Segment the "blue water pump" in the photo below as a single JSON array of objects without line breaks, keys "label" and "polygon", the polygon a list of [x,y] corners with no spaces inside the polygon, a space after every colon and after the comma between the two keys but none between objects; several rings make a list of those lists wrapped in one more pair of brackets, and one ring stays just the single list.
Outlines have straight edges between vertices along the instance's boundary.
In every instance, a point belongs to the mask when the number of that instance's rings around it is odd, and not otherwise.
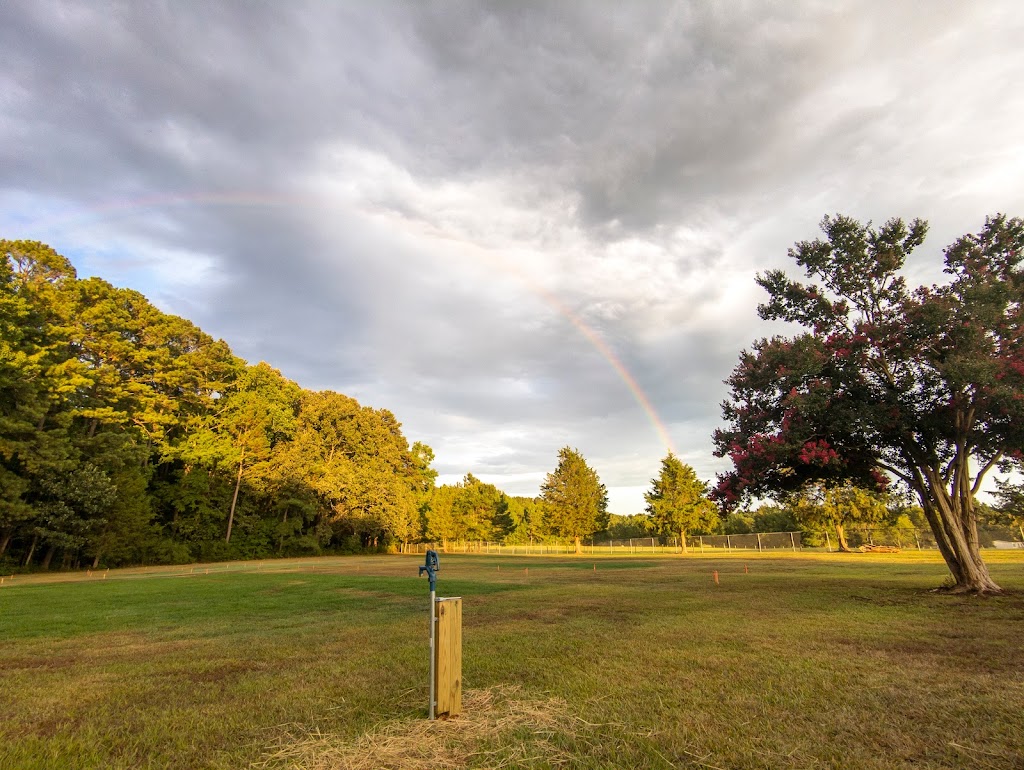
[{"label": "blue water pump", "polygon": [[419,567],[419,576],[426,572],[428,576],[430,591],[433,593],[436,589],[436,574],[439,569],[439,562],[437,552],[433,550],[426,550],[426,561],[425,565]]}]

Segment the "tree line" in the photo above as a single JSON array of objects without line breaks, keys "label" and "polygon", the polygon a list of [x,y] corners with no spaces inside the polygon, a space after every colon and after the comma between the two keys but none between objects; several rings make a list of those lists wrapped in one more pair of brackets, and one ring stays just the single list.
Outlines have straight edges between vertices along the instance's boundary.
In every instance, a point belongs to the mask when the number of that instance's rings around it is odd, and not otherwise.
[{"label": "tree line", "polygon": [[[0,240],[0,512],[0,562],[6,568],[69,568],[299,555],[392,548],[424,539],[434,542],[481,540],[521,543],[559,538],[579,544],[610,526],[606,488],[578,450],[563,447],[537,498],[511,496],[469,474],[459,484],[437,486],[431,447],[407,440],[391,411],[367,407],[338,392],[305,390],[263,361],[251,366],[188,320],[162,312],[137,291],[116,287],[98,277],[80,279],[70,261],[41,242]],[[650,493],[654,519],[671,531],[697,526],[713,509],[692,469],[669,456],[666,479]]]},{"label": "tree line", "polygon": [[352,550],[420,536],[420,509],[434,482],[431,448],[419,443],[409,445],[391,411],[363,406],[342,393],[304,390],[266,363],[248,364],[188,320],[161,312],[140,293],[94,278],[79,279],[70,261],[42,243],[0,240],[0,502],[0,558],[8,565],[117,565],[318,553],[326,549]]},{"label": "tree line", "polygon": [[559,451],[557,465],[544,479],[538,498],[512,497],[468,474],[460,484],[438,486],[429,496],[424,509],[424,537],[446,549],[450,541],[482,541],[512,544],[555,541],[572,543],[579,553],[585,540],[599,538],[652,536],[680,536],[685,543],[686,534],[710,534],[720,527],[717,509],[708,496],[708,484],[699,479],[693,469],[670,452],[662,461],[659,475],[651,480],[651,489],[645,494],[646,513],[620,517],[609,513],[606,487],[578,449],[564,447]]},{"label": "tree line", "polygon": [[[774,269],[756,278],[769,295],[758,314],[803,328],[798,334],[761,339],[739,357],[722,410],[725,426],[714,433],[715,453],[733,464],[711,489],[670,452],[646,495],[646,517],[611,521],[605,487],[578,451],[565,446],[536,499],[512,497],[468,474],[461,484],[436,487],[430,447],[408,442],[390,411],[365,407],[341,393],[305,391],[265,363],[250,366],[185,319],[162,313],[138,293],[95,278],[79,279],[68,260],[40,243],[1,241],[0,272],[0,560],[49,567],[58,554],[63,566],[249,557],[380,547],[412,541],[566,539],[575,543],[615,527],[637,526],[678,538],[740,525],[752,505],[771,499],[804,529],[833,528],[842,547],[849,523],[892,521],[894,493],[929,526],[958,591],[999,592],[980,554],[979,520],[1022,527],[1024,487],[1010,482],[1024,467],[1024,220],[998,215],[945,249],[946,283],[909,289],[900,271],[927,234],[926,222],[891,219],[878,228],[841,215],[822,219],[824,238],[797,242],[789,253],[810,281],[801,283]],[[1001,471],[995,508],[983,507],[976,497],[991,472]]]}]

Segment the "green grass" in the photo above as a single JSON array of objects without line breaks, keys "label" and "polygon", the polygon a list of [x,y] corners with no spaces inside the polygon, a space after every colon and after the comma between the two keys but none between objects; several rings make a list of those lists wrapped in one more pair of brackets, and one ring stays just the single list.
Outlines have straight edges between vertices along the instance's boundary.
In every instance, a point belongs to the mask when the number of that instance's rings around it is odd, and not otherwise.
[{"label": "green grass", "polygon": [[[522,698],[563,703],[574,718],[543,739],[576,767],[863,768],[1024,767],[1024,554],[988,552],[991,571],[1008,595],[983,599],[934,592],[946,573],[934,554],[866,555],[810,554],[616,558],[441,556],[440,594],[464,596],[464,682],[469,691],[518,684]],[[0,768],[239,768],[258,762],[290,735],[324,734],[335,745],[353,741],[383,723],[419,720],[426,711],[427,582],[416,577],[420,557],[350,557],[196,567],[6,579],[0,593]],[[521,727],[498,738],[482,738],[473,766],[493,766],[515,756],[514,766],[551,767],[552,758],[515,750],[537,739],[537,731]]]}]

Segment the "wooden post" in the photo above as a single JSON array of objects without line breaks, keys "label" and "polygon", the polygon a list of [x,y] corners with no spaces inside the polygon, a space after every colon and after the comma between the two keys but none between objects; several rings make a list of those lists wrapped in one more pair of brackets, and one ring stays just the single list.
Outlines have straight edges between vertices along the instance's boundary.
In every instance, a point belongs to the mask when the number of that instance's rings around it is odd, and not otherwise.
[{"label": "wooden post", "polygon": [[791,532],[790,531],[792,549],[795,553],[797,549],[795,545],[795,533]]},{"label": "wooden post", "polygon": [[460,596],[452,598],[438,598],[436,602],[437,622],[435,677],[436,715],[446,714],[450,716],[461,714],[462,696],[462,601]]},{"label": "wooden post", "polygon": [[762,547],[761,542],[760,533],[756,533],[757,543],[758,547],[758,551],[760,552],[762,551]]}]

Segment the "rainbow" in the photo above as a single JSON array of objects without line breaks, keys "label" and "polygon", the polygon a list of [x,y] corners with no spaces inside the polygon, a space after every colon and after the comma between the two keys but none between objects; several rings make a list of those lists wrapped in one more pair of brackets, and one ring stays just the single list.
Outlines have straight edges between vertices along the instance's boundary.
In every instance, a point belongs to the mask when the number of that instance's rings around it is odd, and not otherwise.
[{"label": "rainbow", "polygon": [[[186,206],[270,207],[334,208],[331,204],[319,198],[294,194],[285,195],[247,192],[197,192],[188,194],[155,195],[117,201],[109,201],[72,212],[41,218],[28,226],[34,231],[68,231],[88,226],[102,220],[110,220],[136,213],[141,210]],[[675,452],[668,429],[641,385],[599,332],[591,326],[554,294],[499,255],[477,243],[431,229],[429,235],[448,240],[455,240],[481,254],[494,268],[511,275],[522,285],[572,325],[611,367],[643,412],[667,451]],[[370,216],[379,216],[385,212],[367,207],[362,208]],[[402,220],[407,228],[412,223]]]}]

